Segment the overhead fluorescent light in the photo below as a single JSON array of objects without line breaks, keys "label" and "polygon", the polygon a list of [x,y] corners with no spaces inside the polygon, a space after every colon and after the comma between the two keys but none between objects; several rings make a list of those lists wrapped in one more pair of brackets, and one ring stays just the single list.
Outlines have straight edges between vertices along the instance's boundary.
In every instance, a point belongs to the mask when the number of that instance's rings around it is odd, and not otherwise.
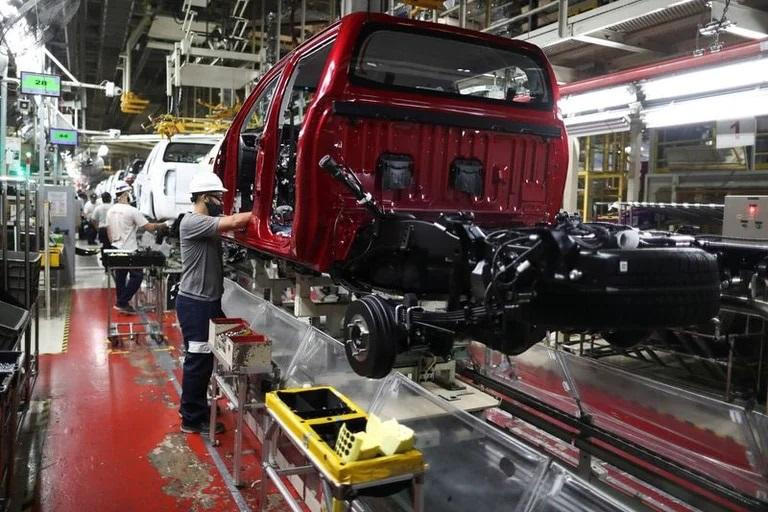
[{"label": "overhead fluorescent light", "polygon": [[690,124],[721,120],[745,118],[768,114],[768,89],[757,89],[749,91],[721,95],[687,101],[673,102],[666,105],[646,110],[643,116],[647,127],[660,127]]},{"label": "overhead fluorescent light", "polygon": [[762,58],[690,72],[642,82],[641,86],[647,100],[651,101],[659,99],[680,97],[721,90],[725,90],[759,84],[768,83],[768,58]]},{"label": "overhead fluorescent light", "polygon": [[629,117],[630,111],[629,109],[622,109],[620,110],[616,110],[600,112],[564,118],[564,124],[569,127],[581,124],[585,124],[606,121],[626,119]]},{"label": "overhead fluorescent light", "polygon": [[612,87],[580,94],[570,95],[560,99],[558,106],[564,115],[600,110],[618,106],[629,105],[637,100],[636,94],[632,86],[624,85],[622,86]]}]

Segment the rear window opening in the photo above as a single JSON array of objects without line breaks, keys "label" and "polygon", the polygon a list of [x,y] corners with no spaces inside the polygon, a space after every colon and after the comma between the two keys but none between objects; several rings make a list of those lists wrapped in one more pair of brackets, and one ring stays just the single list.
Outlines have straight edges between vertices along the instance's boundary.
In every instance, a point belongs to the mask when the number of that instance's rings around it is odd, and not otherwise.
[{"label": "rear window opening", "polygon": [[200,163],[212,148],[214,144],[196,143],[170,143],[166,148],[163,157],[163,162],[184,163]]},{"label": "rear window opening", "polygon": [[507,103],[551,108],[551,95],[546,71],[533,57],[512,49],[490,46],[482,42],[450,38],[437,33],[416,32],[393,29],[376,29],[366,33],[361,39],[351,66],[351,77],[354,82],[394,89],[403,89],[439,95],[474,98]]}]

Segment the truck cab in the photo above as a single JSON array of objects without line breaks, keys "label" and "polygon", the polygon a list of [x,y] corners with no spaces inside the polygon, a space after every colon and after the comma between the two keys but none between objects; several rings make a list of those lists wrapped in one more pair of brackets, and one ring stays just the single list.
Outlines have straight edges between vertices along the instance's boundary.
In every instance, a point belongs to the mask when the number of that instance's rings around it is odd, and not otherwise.
[{"label": "truck cab", "polygon": [[138,208],[145,216],[158,220],[174,219],[192,209],[189,191],[189,184],[194,174],[200,170],[200,166],[207,154],[220,141],[220,136],[196,135],[177,135],[171,138],[159,141],[152,150],[135,180],[134,187]]},{"label": "truck cab", "polygon": [[347,257],[359,228],[369,220],[367,213],[317,163],[326,154],[349,168],[387,211],[404,212],[426,220],[448,211],[472,212],[478,224],[489,226],[529,225],[552,220],[560,207],[568,159],[565,129],[556,109],[557,91],[554,75],[541,50],[527,43],[446,26],[359,12],[346,17],[294,50],[263,76],[229,129],[215,168],[230,191],[225,198],[225,212],[253,210],[253,224],[236,239],[245,246],[323,272]]}]

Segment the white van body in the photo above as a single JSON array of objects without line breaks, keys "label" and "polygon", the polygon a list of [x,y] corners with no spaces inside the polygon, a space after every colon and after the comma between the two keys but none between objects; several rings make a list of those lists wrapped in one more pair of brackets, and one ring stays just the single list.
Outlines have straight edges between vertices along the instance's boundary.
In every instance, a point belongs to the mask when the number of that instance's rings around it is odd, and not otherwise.
[{"label": "white van body", "polygon": [[176,219],[180,214],[191,211],[189,187],[191,179],[200,169],[200,165],[217,142],[221,140],[222,136],[188,135],[181,135],[157,143],[150,153],[141,171],[136,177],[134,184],[134,193],[136,197],[138,209],[146,216],[158,220]]}]

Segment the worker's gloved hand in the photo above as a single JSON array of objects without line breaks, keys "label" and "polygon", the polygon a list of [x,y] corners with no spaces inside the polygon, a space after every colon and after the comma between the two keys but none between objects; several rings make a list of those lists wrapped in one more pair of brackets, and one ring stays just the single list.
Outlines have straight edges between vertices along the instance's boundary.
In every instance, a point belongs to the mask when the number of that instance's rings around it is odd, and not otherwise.
[{"label": "worker's gloved hand", "polygon": [[157,223],[156,226],[154,234],[155,234],[155,243],[159,245],[163,243],[166,236],[170,233],[170,229],[166,223]]}]

